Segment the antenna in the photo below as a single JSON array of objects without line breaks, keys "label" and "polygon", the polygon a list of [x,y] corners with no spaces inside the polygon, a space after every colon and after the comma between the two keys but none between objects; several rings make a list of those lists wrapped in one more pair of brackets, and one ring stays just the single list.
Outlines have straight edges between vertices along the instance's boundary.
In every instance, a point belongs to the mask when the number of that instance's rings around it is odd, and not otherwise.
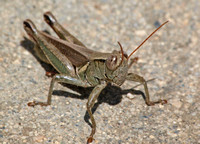
[{"label": "antenna", "polygon": [[122,55],[122,59],[121,62],[123,62],[124,56],[124,54],[122,46],[120,43],[120,42],[117,43],[119,44],[121,51]]},{"label": "antenna", "polygon": [[148,36],[136,49],[128,56],[128,60],[130,58],[132,54],[140,48],[151,36],[163,26],[170,21],[167,21],[162,24]]}]

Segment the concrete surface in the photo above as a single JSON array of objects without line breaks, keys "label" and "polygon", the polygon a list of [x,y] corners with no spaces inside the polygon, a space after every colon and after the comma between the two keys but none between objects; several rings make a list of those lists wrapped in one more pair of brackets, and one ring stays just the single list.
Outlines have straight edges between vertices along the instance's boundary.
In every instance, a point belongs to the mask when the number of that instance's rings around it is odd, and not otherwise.
[{"label": "concrete surface", "polygon": [[[119,50],[118,41],[123,45],[124,49],[128,54],[142,42],[142,40],[164,21],[169,20],[170,22],[160,30],[137,51],[134,55],[139,57],[138,63],[133,66],[130,71],[138,74],[142,76],[147,80],[154,78],[156,79],[148,83],[151,99],[156,100],[160,98],[168,100],[168,104],[149,107],[145,105],[144,101],[140,94],[145,91],[141,85],[133,89],[141,91],[138,95],[128,93],[123,89],[134,87],[138,83],[126,82],[120,87],[109,86],[106,90],[103,91],[96,106],[96,110],[94,114],[97,124],[97,129],[94,144],[117,144],[148,143],[177,144],[182,143],[193,144],[200,143],[200,120],[199,107],[200,101],[199,97],[200,91],[200,45],[199,41],[200,35],[200,0],[169,0],[161,1],[153,0],[147,1],[134,0],[136,1],[127,0],[111,1],[105,0],[91,1],[69,0],[65,2],[61,0],[41,1],[33,1],[19,0],[12,1],[0,0],[0,99],[0,143],[7,144],[17,144],[50,143],[57,144],[61,143],[78,144],[86,143],[86,138],[89,134],[91,129],[86,121],[87,117],[85,117],[87,97],[91,90],[55,84],[52,106],[44,107],[37,106],[33,108],[27,106],[28,102],[35,100],[45,101],[48,91],[51,79],[44,75],[48,66],[38,61],[33,52],[33,44],[28,40],[22,24],[24,20],[28,18],[34,21],[39,30],[47,30],[53,35],[55,35],[51,29],[47,26],[43,20],[43,12],[50,11],[56,16],[60,23],[79,39],[88,47],[95,50],[105,52],[110,52],[113,50]],[[71,89],[78,91],[78,93],[73,93]]]}]

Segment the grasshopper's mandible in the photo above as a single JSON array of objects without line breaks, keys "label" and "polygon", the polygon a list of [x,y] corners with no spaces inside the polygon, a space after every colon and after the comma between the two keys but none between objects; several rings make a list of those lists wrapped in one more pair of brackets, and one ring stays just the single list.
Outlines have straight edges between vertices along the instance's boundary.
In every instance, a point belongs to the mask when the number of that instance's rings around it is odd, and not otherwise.
[{"label": "grasshopper's mandible", "polygon": [[92,126],[92,130],[90,135],[88,139],[88,143],[92,142],[96,129],[96,123],[91,110],[97,99],[102,90],[105,88],[108,83],[113,83],[119,86],[123,84],[125,80],[128,80],[141,83],[144,87],[146,99],[145,97],[145,103],[149,106],[159,103],[163,104],[167,102],[166,100],[150,101],[149,92],[148,93],[147,83],[144,78],[136,74],[132,73],[127,73],[130,66],[128,61],[133,53],[150,37],[161,27],[169,21],[167,21],[158,28],[147,38],[128,56],[124,53],[122,47],[119,42],[121,50],[119,51],[114,51],[111,53],[107,53],[97,52],[87,48],[84,44],[77,39],[61,26],[51,12],[47,12],[44,14],[44,18],[47,23],[56,33],[60,39],[51,36],[45,33],[38,30],[31,20],[28,19],[23,22],[24,28],[27,33],[34,42],[37,49],[36,53],[41,60],[52,65],[59,73],[53,76],[50,86],[48,96],[47,102],[38,102],[34,101],[29,103],[29,106],[33,106],[38,105],[46,106],[51,104],[51,100],[53,89],[55,82],[61,82],[83,87],[94,87],[89,97],[87,104],[87,110],[89,114],[91,120]]}]

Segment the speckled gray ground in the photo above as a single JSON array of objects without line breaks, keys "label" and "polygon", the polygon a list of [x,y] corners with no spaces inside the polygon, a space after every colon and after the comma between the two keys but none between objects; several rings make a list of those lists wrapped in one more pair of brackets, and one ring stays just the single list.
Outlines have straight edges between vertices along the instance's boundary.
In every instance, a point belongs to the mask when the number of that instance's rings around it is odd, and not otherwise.
[{"label": "speckled gray ground", "polygon": [[[45,101],[51,79],[45,76],[45,66],[38,61],[32,52],[33,44],[23,37],[27,37],[23,29],[22,23],[25,19],[29,18],[33,20],[39,29],[46,30],[55,35],[43,21],[43,13],[47,11],[52,11],[57,18],[68,30],[82,41],[86,45],[91,48],[102,52],[107,51],[118,50],[117,41],[120,41],[124,48],[129,54],[150,33],[162,22],[169,20],[170,22],[160,30],[139,50],[133,55],[139,57],[138,64],[134,65],[130,71],[141,75],[146,79],[156,78],[156,80],[148,83],[151,98],[155,100],[160,98],[164,98],[168,100],[168,104],[164,105],[158,105],[150,107],[146,106],[141,96],[123,93],[123,89],[134,87],[138,83],[126,82],[120,88],[114,87],[110,87],[105,90],[100,98],[94,115],[97,122],[97,129],[94,144],[104,144],[159,143],[200,143],[200,120],[199,107],[200,101],[199,97],[200,91],[200,45],[199,41],[200,33],[200,0],[171,0],[159,1],[155,0],[147,1],[143,0],[127,1],[123,0],[115,1],[99,0],[95,2],[91,0],[87,1],[71,0],[64,2],[62,0],[40,1],[27,2],[26,0],[18,0],[12,1],[0,0],[0,7],[0,107],[0,143],[24,144],[41,143],[67,143],[71,144],[76,143],[86,143],[86,138],[90,132],[90,127],[84,120],[87,98],[84,89],[77,89],[81,94],[73,93],[69,88],[56,83],[52,105],[47,107],[42,107],[38,106],[34,108],[28,107],[27,103],[33,100],[40,100]],[[136,90],[144,91],[142,85],[135,88]],[[127,96],[133,98],[133,100],[128,99]]]}]

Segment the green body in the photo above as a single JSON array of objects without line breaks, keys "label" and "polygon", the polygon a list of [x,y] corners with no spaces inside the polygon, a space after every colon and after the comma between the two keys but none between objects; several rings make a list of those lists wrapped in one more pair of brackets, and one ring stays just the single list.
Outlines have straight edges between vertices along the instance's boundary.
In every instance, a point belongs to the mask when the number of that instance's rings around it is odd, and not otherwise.
[{"label": "green body", "polygon": [[155,102],[151,102],[149,98],[149,94],[146,81],[143,78],[136,74],[128,73],[128,69],[131,65],[128,65],[128,56],[124,55],[122,50],[118,52],[116,50],[112,53],[103,53],[94,51],[85,47],[85,45],[73,36],[65,29],[59,24],[53,15],[49,12],[44,14],[45,21],[50,25],[55,32],[56,32],[60,39],[51,36],[38,30],[37,29],[31,20],[24,21],[24,28],[28,34],[35,43],[35,47],[36,53],[41,60],[52,65],[59,73],[53,76],[50,86],[49,91],[48,98],[46,103],[33,101],[28,104],[30,106],[40,105],[45,106],[51,104],[51,100],[54,84],[56,82],[61,82],[84,87],[94,87],[94,88],[89,97],[87,104],[87,110],[90,116],[92,124],[92,131],[88,140],[88,144],[93,140],[93,136],[95,133],[96,128],[96,124],[93,116],[91,110],[101,91],[105,88],[108,83],[113,83],[119,86],[123,84],[125,80],[129,80],[139,82],[144,85],[145,92],[146,96],[145,101],[147,105],[153,105],[156,103],[163,103],[167,101],[161,100]]}]

